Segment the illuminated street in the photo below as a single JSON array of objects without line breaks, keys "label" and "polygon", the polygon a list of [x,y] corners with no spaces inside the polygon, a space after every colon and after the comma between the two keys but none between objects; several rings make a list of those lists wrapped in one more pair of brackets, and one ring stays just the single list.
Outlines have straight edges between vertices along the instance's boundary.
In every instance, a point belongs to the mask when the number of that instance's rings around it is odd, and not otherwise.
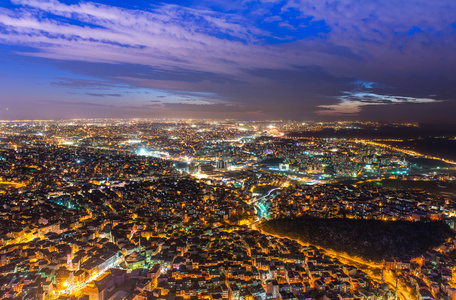
[{"label": "illuminated street", "polygon": [[162,0],[158,1],[132,0],[0,0],[0,300],[456,300],[456,0],[359,1],[271,0]]},{"label": "illuminated street", "polygon": [[[330,250],[319,247],[315,245],[311,245],[324,251],[324,253],[337,260],[344,264],[351,265],[364,272],[373,280],[379,284],[381,281],[381,272],[384,266],[383,265],[367,261],[357,257],[352,257],[346,254],[340,253]],[[406,285],[399,280],[398,288],[398,299],[404,300],[415,299],[410,293]],[[388,284],[391,291],[395,291],[396,282],[396,278],[391,271],[385,270],[383,278],[384,283]],[[285,237],[295,241],[305,246],[309,246],[310,244],[299,241],[301,240]],[[272,235],[278,238],[284,238],[283,236],[279,236],[260,230],[264,234]],[[256,226],[252,226],[252,229],[258,230]]]},{"label": "illuminated street", "polygon": [[[238,123],[233,121],[169,122],[154,123],[146,120],[113,120],[41,122],[10,122],[1,124],[0,179],[2,238],[0,265],[0,279],[10,283],[0,287],[0,291],[10,297],[28,297],[34,299],[65,299],[64,296],[85,297],[164,297],[170,293],[185,299],[201,294],[216,298],[223,292],[235,291],[246,298],[256,294],[263,300],[268,298],[381,297],[394,298],[396,277],[388,268],[395,269],[402,276],[398,282],[398,300],[412,299],[411,294],[436,297],[452,292],[454,264],[448,259],[456,244],[451,219],[456,213],[456,201],[453,196],[455,170],[439,161],[437,166],[416,160],[412,152],[341,138],[294,137],[293,132],[319,131],[357,126],[381,128],[379,123],[346,123],[248,122]],[[341,239],[338,245],[382,260],[385,256],[380,250],[388,244],[388,256],[397,258],[386,267],[357,257],[300,242],[260,233],[257,228],[284,221],[297,224],[307,218],[312,222],[304,227],[283,227],[287,232],[295,234],[291,229],[312,228],[311,236],[323,240],[330,236]],[[346,224],[379,224],[369,236],[354,234],[364,228]],[[429,186],[430,190],[408,189],[409,182]],[[419,258],[408,257],[403,253],[417,253],[423,248],[430,249]],[[437,283],[442,280],[446,288],[439,291]],[[380,285],[383,267],[383,280],[389,288]],[[212,282],[209,289],[204,286],[208,279]],[[25,280],[24,274],[37,282]]]},{"label": "illuminated street", "polygon": [[[382,264],[371,262],[358,257],[350,256],[344,253],[342,253],[312,245],[324,251],[324,253],[344,264],[353,266],[366,273],[369,277],[371,279],[380,284],[382,278],[381,272],[384,267]],[[256,205],[259,222],[268,216],[267,206],[261,204],[262,201],[274,191],[278,190],[280,189],[273,189],[268,192],[266,196],[253,200],[252,203],[261,203]],[[400,280],[398,282],[398,299],[405,300],[414,299],[410,293],[410,289]],[[383,275],[383,280],[389,287],[391,291],[395,291],[396,287],[396,276],[394,276],[393,272],[389,270],[384,270]],[[311,245],[297,239],[292,239],[305,246]],[[253,230],[257,230],[256,222],[249,225]],[[279,236],[260,230],[264,234],[269,234],[279,238],[284,238]]]}]

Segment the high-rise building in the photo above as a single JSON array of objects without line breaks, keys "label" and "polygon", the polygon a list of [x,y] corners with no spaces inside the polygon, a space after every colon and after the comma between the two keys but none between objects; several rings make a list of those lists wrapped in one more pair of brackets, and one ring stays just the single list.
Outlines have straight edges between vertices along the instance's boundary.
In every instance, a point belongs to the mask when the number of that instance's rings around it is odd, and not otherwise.
[{"label": "high-rise building", "polygon": [[229,165],[228,162],[227,162],[223,160],[219,160],[218,162],[217,160],[217,164],[216,168],[220,170],[227,170]]},{"label": "high-rise building", "polygon": [[197,173],[195,172],[197,171],[196,166],[194,162],[191,162],[188,167],[188,172],[191,174]]}]

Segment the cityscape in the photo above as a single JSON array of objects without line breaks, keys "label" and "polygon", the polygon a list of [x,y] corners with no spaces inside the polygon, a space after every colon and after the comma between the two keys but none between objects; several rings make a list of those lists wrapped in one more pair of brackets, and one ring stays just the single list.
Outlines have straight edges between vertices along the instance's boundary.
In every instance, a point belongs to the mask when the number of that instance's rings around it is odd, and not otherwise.
[{"label": "cityscape", "polygon": [[334,0],[0,0],[0,300],[456,300],[456,1]]},{"label": "cityscape", "polygon": [[385,127],[418,129],[420,125],[359,122],[291,122],[182,120],[94,119],[62,121],[10,121],[1,123],[0,180],[1,206],[0,290],[4,299],[328,299],[451,299],[456,296],[456,234],[453,230],[456,217],[456,163],[449,157],[439,157],[409,149],[400,150],[390,145],[391,139],[339,138],[314,137],[329,128],[337,130],[377,131]]}]

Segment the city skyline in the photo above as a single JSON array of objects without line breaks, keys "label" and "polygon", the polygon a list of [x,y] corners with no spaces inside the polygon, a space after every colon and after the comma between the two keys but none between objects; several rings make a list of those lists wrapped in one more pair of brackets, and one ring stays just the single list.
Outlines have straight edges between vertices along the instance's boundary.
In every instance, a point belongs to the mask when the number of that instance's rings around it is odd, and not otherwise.
[{"label": "city skyline", "polygon": [[135,300],[272,300],[365,300],[456,299],[455,255],[456,251],[456,176],[455,135],[435,131],[423,139],[424,126],[413,123],[250,121],[179,120],[153,122],[149,120],[94,119],[82,120],[0,122],[0,299],[76,300],[130,299]]},{"label": "city skyline", "polygon": [[0,4],[0,87],[0,120],[94,118],[230,118],[260,120],[282,119],[299,120],[372,120],[454,124],[456,85],[453,68],[456,63],[456,4],[451,1],[428,2],[417,0],[401,2],[354,1],[314,3],[307,0],[261,1],[219,1],[215,0],[167,1],[151,4],[147,1],[69,1],[13,0]]}]

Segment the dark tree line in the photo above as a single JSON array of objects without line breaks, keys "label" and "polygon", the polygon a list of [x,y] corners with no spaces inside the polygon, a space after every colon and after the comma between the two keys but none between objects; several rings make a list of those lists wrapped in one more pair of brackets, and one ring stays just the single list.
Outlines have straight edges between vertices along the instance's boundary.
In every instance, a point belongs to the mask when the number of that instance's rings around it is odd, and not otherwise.
[{"label": "dark tree line", "polygon": [[443,222],[411,222],[403,221],[387,222],[375,220],[327,219],[305,216],[300,218],[288,219],[278,219],[267,221],[260,226],[262,230],[274,234],[292,237],[298,237],[303,241],[322,247],[376,261],[392,258],[406,260],[423,254],[430,249],[441,244],[455,233]]}]

